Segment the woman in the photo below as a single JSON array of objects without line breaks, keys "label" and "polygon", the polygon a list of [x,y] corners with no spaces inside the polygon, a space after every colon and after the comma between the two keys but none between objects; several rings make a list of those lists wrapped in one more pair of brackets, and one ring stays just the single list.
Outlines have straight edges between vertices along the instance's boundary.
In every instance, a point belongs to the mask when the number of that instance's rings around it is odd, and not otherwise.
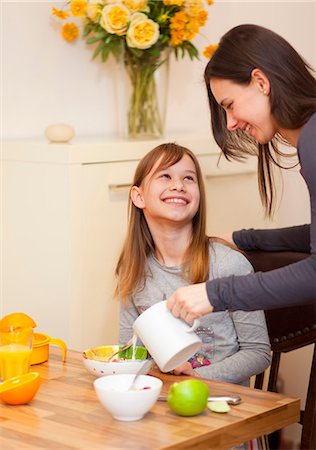
[{"label": "woman", "polygon": [[255,154],[258,158],[258,179],[261,198],[268,215],[272,216],[274,196],[272,164],[278,165],[278,156],[282,155],[277,146],[277,141],[286,142],[297,149],[302,175],[308,187],[311,204],[311,224],[275,230],[244,230],[232,233],[232,241],[241,249],[286,250],[307,252],[311,255],[304,260],[273,271],[214,280],[179,289],[168,299],[168,307],[175,316],[179,316],[189,322],[198,317],[213,311],[270,309],[315,302],[316,296],[316,91],[316,82],[311,68],[291,46],[288,42],[274,32],[256,25],[242,25],[234,28],[223,36],[216,51],[206,67],[204,76],[208,93],[213,134],[226,159],[239,159]]}]

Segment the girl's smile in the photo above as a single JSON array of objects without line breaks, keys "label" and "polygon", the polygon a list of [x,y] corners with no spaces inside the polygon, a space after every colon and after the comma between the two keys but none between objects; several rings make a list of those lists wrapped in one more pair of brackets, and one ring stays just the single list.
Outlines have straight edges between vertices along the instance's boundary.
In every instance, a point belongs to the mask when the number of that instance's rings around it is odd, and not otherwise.
[{"label": "girl's smile", "polygon": [[163,199],[164,202],[170,204],[180,205],[184,205],[188,204],[188,200],[186,198],[180,197],[167,197]]}]

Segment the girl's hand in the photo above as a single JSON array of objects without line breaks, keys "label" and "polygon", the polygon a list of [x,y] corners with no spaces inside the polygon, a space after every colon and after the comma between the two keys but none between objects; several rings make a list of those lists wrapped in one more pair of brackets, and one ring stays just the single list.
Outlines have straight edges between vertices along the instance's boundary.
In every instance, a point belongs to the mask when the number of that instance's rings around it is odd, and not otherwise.
[{"label": "girl's hand", "polygon": [[195,377],[200,377],[198,373],[193,369],[190,363],[191,362],[186,362],[174,369],[172,373],[175,375],[178,375],[183,374]]},{"label": "girl's hand", "polygon": [[197,318],[212,312],[213,311],[213,307],[210,302],[207,295],[205,282],[189,286],[180,288],[175,291],[167,301],[167,306],[174,316],[181,318],[190,324]]}]

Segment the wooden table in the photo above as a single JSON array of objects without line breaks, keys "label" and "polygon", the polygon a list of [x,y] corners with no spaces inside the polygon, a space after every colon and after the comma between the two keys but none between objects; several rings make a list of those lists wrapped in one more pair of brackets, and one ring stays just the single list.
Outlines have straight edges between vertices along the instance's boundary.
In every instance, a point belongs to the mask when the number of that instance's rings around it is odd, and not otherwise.
[{"label": "wooden table", "polygon": [[[83,365],[80,353],[69,351],[66,363],[62,364],[59,350],[51,348],[49,362],[35,366],[31,370],[40,372],[42,383],[36,396],[30,404],[18,406],[0,405],[0,448],[25,450],[48,449],[64,450],[85,449],[89,450],[104,449],[116,450],[123,449],[147,450],[162,449],[195,449],[211,449],[222,450],[248,440],[284,427],[297,421],[299,417],[299,400],[275,393],[270,393],[225,383],[209,381],[210,393],[225,395],[236,393],[242,397],[242,403],[232,408],[228,414],[217,414],[207,410],[195,417],[181,417],[172,412],[165,402],[157,402],[151,410],[142,420],[134,422],[122,422],[114,420],[101,405],[97,399],[93,386],[94,377],[87,372]],[[171,383],[187,378],[164,374],[158,375],[163,381],[163,393],[167,392]]]}]

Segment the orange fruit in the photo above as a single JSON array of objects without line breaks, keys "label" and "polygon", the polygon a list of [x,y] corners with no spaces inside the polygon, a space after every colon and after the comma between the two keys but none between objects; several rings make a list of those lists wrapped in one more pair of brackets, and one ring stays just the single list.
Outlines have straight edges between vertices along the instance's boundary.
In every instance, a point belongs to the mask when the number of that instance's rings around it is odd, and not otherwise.
[{"label": "orange fruit", "polygon": [[173,411],[182,416],[194,416],[201,413],[206,408],[208,400],[209,393],[209,389],[207,384],[199,380],[193,379],[182,381],[177,383],[173,383],[169,389],[167,401],[169,406]]},{"label": "orange fruit", "polygon": [[16,313],[12,313],[3,317],[0,321],[0,331],[10,331],[11,329],[22,328],[35,328],[36,324],[33,319],[24,313],[20,312]]},{"label": "orange fruit", "polygon": [[27,403],[31,401],[35,395],[40,385],[40,377],[38,372],[31,372],[15,377],[9,379],[3,382],[0,386],[0,399],[4,402],[8,404],[15,405],[19,405]]}]

